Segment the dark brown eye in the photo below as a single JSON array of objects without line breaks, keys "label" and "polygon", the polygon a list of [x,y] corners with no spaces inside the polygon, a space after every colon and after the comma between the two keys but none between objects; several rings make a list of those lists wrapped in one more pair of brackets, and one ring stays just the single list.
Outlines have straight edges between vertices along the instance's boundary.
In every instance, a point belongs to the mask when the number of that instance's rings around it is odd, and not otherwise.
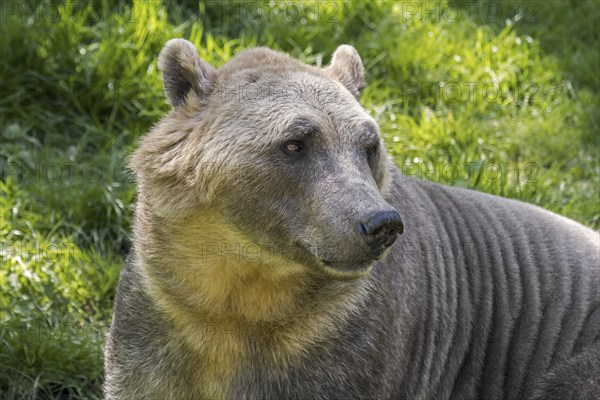
[{"label": "dark brown eye", "polygon": [[370,165],[371,164],[374,162],[377,156],[377,146],[372,146],[366,149],[367,162],[368,161]]},{"label": "dark brown eye", "polygon": [[295,141],[289,141],[285,143],[284,142],[282,149],[285,154],[290,155],[298,155],[302,153],[303,151],[303,146],[301,142]]}]

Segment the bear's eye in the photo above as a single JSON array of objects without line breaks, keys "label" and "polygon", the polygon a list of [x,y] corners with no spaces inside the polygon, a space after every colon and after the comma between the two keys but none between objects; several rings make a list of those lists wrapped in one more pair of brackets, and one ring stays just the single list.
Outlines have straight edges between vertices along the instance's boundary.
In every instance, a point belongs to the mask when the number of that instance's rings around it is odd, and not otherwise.
[{"label": "bear's eye", "polygon": [[374,145],[366,149],[366,154],[368,163],[372,166],[377,156],[377,147],[378,146]]},{"label": "bear's eye", "polygon": [[288,141],[283,144],[282,149],[285,154],[290,155],[297,155],[303,152],[303,146],[301,142],[297,141]]}]

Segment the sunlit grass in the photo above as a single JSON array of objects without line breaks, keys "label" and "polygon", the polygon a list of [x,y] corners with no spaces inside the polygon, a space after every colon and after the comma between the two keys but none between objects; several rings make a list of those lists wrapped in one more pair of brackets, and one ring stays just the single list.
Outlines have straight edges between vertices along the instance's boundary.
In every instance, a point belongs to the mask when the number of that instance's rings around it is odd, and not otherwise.
[{"label": "sunlit grass", "polygon": [[[336,46],[345,42],[357,47],[365,63],[369,85],[360,100],[379,123],[391,154],[406,175],[489,192],[530,202],[575,219],[598,230],[600,226],[600,180],[599,142],[600,118],[598,4],[594,1],[460,2],[423,4],[419,2],[347,2],[249,3],[219,2],[174,4],[155,1],[58,3],[49,1],[16,3],[3,17],[0,29],[0,133],[1,137],[0,312],[1,331],[0,392],[3,398],[100,398],[103,336],[110,318],[112,299],[122,260],[127,251],[134,186],[125,168],[127,156],[140,136],[169,109],[156,65],[157,54],[168,39],[183,36],[198,45],[200,57],[218,67],[244,48],[260,45],[280,49],[314,65],[325,65]],[[489,3],[502,6],[493,19],[487,12]]]}]

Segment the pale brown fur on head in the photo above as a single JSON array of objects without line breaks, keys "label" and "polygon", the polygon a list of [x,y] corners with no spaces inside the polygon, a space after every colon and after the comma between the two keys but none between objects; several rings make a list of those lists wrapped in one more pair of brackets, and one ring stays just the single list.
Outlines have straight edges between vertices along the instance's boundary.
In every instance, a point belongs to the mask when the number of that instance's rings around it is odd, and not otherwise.
[{"label": "pale brown fur on head", "polygon": [[[335,51],[330,65],[322,69],[304,64],[285,54],[265,48],[247,49],[217,71],[198,57],[196,48],[190,42],[176,38],[167,43],[159,58],[159,66],[163,70],[166,92],[174,109],[146,135],[131,158],[130,165],[136,174],[140,192],[148,192],[148,200],[155,205],[151,207],[158,213],[167,212],[173,215],[182,215],[206,201],[210,201],[214,190],[225,173],[223,167],[226,162],[230,164],[236,156],[224,135],[234,138],[239,133],[223,131],[222,123],[226,117],[235,119],[235,115],[222,115],[229,104],[234,113],[243,106],[243,102],[251,100],[244,97],[252,88],[253,80],[252,75],[275,80],[257,88],[263,91],[275,88],[278,82],[285,89],[291,83],[296,85],[281,92],[269,94],[272,107],[282,107],[276,103],[279,96],[303,96],[302,90],[317,91],[320,101],[326,101],[338,91],[347,91],[357,98],[364,87],[364,70],[359,55],[353,47],[344,44]],[[339,120],[356,118],[356,111],[361,110],[364,118],[371,118],[361,108],[351,109],[340,107]],[[385,172],[381,186],[382,193],[387,193],[389,173]],[[385,158],[386,170],[391,165],[390,160]],[[262,122],[266,118],[260,114],[259,118]],[[386,154],[382,144],[381,151]]]}]

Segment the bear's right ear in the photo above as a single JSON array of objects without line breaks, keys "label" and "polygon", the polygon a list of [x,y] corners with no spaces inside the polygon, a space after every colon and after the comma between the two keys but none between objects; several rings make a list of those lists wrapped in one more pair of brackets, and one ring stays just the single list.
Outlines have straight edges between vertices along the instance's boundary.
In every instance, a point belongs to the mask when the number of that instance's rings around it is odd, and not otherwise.
[{"label": "bear's right ear", "polygon": [[192,43],[184,39],[173,39],[168,41],[160,53],[158,61],[158,65],[163,74],[164,87],[171,104],[176,107],[182,104],[189,92],[192,91],[201,99],[206,98],[214,89],[216,78],[216,70],[209,64],[200,59],[196,48]]}]

